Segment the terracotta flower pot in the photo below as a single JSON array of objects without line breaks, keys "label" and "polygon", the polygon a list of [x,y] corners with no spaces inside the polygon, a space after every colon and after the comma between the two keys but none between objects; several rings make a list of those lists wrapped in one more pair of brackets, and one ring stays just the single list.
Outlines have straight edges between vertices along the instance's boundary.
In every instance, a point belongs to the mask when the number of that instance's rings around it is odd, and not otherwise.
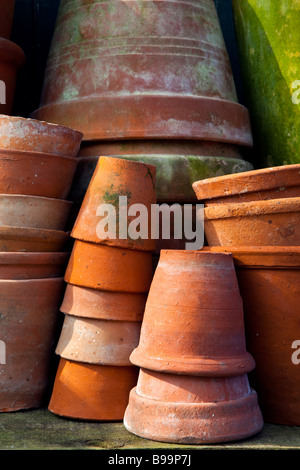
[{"label": "terracotta flower pot", "polygon": [[160,256],[160,260],[155,272],[147,300],[138,348],[131,353],[130,360],[134,364],[147,369],[179,374],[209,376],[213,377],[245,374],[254,368],[253,357],[246,351],[242,299],[240,295],[233,262],[231,255],[217,254],[186,250],[172,251],[162,250]]},{"label": "terracotta flower pot", "polygon": [[55,414],[71,418],[95,421],[122,421],[127,404],[130,391],[136,384],[138,375],[138,369],[132,366],[121,367],[94,365],[71,361],[61,358],[59,364],[49,406],[49,410]]},{"label": "terracotta flower pot", "polygon": [[266,200],[240,203],[236,203],[211,206],[204,209],[204,228],[207,241],[210,246],[262,246],[296,246],[300,244],[300,197]]},{"label": "terracotta flower pot", "polygon": [[64,123],[83,132],[85,140],[108,139],[173,138],[180,139],[198,139],[227,142],[245,146],[252,145],[249,115],[247,109],[237,103],[236,91],[229,60],[213,0],[191,1],[177,1],[175,6],[172,2],[142,1],[132,0],[129,6],[126,2],[112,1],[108,4],[92,1],[87,5],[85,0],[65,0],[61,2],[46,71],[40,108],[33,115],[38,118],[53,122]]},{"label": "terracotta flower pot", "polygon": [[[94,243],[98,243],[127,248],[150,251],[155,249],[155,239],[151,240],[151,205],[156,203],[156,189],[155,180],[156,168],[152,165],[147,165],[143,163],[108,157],[100,157],[93,175],[71,234],[73,238]],[[126,238],[122,239],[119,235],[119,227],[122,223],[121,218],[125,219],[125,227],[126,233],[131,223],[138,215],[132,216],[128,215],[131,206],[137,204],[142,204],[148,213],[142,218],[147,230],[147,239],[139,238],[136,240],[132,239],[129,234],[125,234]],[[115,234],[108,225],[107,232],[107,239],[98,234],[97,228],[100,218],[97,212],[100,206],[108,204],[112,205],[115,212],[115,221],[114,227]],[[119,203],[119,196],[127,197],[126,209],[123,209]]]},{"label": "terracotta flower pot", "polygon": [[89,243],[76,240],[75,241],[65,275],[65,281],[70,284],[102,290],[116,292],[139,293],[147,293],[149,289],[152,279],[152,256],[151,252],[124,249]]},{"label": "terracotta flower pot", "polygon": [[131,321],[135,322],[142,321],[147,297],[147,294],[130,294],[122,292],[110,292],[87,288],[68,284],[65,293],[61,309],[62,313],[85,318],[90,318],[106,320],[112,320]]},{"label": "terracotta flower pot", "polygon": [[15,0],[6,0],[1,2],[0,3],[0,37],[3,38],[9,39],[10,38],[13,21],[15,5]]},{"label": "terracotta flower pot", "polygon": [[244,306],[247,347],[256,362],[256,368],[249,376],[250,381],[257,391],[260,405],[265,421],[286,425],[300,425],[300,396],[299,383],[300,379],[299,354],[293,343],[300,339],[299,311],[300,297],[300,246],[295,247],[210,247],[205,249],[212,251],[230,251],[233,256]]},{"label": "terracotta flower pot", "polygon": [[[0,107],[0,114],[10,115],[12,111],[17,77],[18,70],[25,64],[25,56],[23,50],[16,44],[0,36]],[[0,29],[2,25],[2,17],[0,20]],[[7,27],[9,28],[9,23],[7,23]]]},{"label": "terracotta flower pot", "polygon": [[0,226],[0,252],[20,252],[24,251],[33,252],[59,252],[64,250],[69,239],[69,233],[62,231],[39,229],[26,228],[22,227]]},{"label": "terracotta flower pot", "polygon": [[20,117],[12,116],[8,116],[0,115],[0,148],[4,149],[46,153],[67,157],[76,157],[79,150],[82,138],[82,133],[71,128],[42,121]]},{"label": "terracotta flower pot", "polygon": [[76,158],[58,156],[44,153],[34,152],[3,150],[0,149],[0,192],[3,194],[18,194],[39,196],[66,200],[69,194],[78,162]]},{"label": "terracotta flower pot", "polygon": [[54,353],[54,346],[57,339],[57,331],[59,315],[59,308],[64,288],[63,278],[55,279],[21,280],[0,280],[1,325],[0,338],[5,344],[5,363],[0,365],[0,411],[14,411],[24,409],[43,407],[50,383],[50,369]]},{"label": "terracotta flower pot", "polygon": [[243,439],[259,432],[263,426],[263,419],[258,405],[256,392],[249,387],[249,383],[246,373],[240,376],[215,378],[172,375],[141,369],[137,385],[130,393],[129,403],[124,416],[124,424],[127,430],[141,437],[157,441],[187,444],[199,444],[225,442]]},{"label": "terracotta flower pot", "polygon": [[300,193],[300,163],[293,165],[285,165],[271,168],[267,168],[228,175],[224,175],[197,181],[193,184],[193,188],[196,194],[198,199],[208,206],[219,204],[258,201],[263,200],[284,198],[297,197]]},{"label": "terracotta flower pot", "polygon": [[138,345],[140,332],[141,322],[135,322],[114,321],[90,319],[65,315],[64,322],[58,343],[56,349],[57,354],[66,359],[93,364],[111,365],[120,366],[130,366],[129,357],[134,348]]},{"label": "terracotta flower pot", "polygon": [[66,265],[70,254],[61,252],[59,253],[33,253],[25,252],[21,253],[11,252],[2,252],[0,255],[0,279],[14,280],[25,279],[36,279],[58,277],[63,277],[65,272]]},{"label": "terracotta flower pot", "polygon": [[68,201],[42,197],[22,195],[12,195],[0,194],[0,226],[15,226],[40,229],[59,230],[65,230],[72,205],[72,202]]}]

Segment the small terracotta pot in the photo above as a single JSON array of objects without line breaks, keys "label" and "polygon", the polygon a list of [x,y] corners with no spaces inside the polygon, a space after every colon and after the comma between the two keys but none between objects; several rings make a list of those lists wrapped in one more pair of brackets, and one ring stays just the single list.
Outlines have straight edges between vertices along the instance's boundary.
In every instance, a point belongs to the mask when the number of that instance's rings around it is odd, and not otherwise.
[{"label": "small terracotta pot", "polygon": [[3,38],[9,39],[11,34],[12,27],[15,7],[15,0],[6,0],[1,2],[0,3],[0,37]]},{"label": "small terracotta pot", "polygon": [[[0,36],[0,108],[0,115],[10,115],[12,112],[18,70],[25,64],[25,56],[23,50],[16,44]],[[0,20],[0,27],[1,29],[2,18]]]},{"label": "small terracotta pot", "polygon": [[298,197],[300,193],[300,164],[294,164],[243,172],[229,175],[225,175],[197,181],[192,185],[198,199],[208,206],[222,203],[231,203],[246,202],[293,197]]},{"label": "small terracotta pot", "polygon": [[79,132],[68,127],[42,121],[20,117],[12,116],[8,116],[0,115],[0,149],[19,150],[33,152],[38,152],[52,154],[61,156],[76,157],[78,153],[83,135]]},{"label": "small terracotta pot", "polygon": [[30,252],[16,253],[2,252],[0,255],[0,279],[14,280],[25,279],[36,279],[58,277],[63,277],[69,256],[69,253],[45,253],[28,253]]},{"label": "small terracotta pot", "polygon": [[294,342],[300,339],[299,309],[300,301],[300,246],[295,247],[210,247],[205,249],[211,251],[227,251],[232,253],[236,268],[241,293],[244,303],[246,340],[248,349],[256,361],[256,368],[249,376],[250,381],[257,391],[260,405],[265,420],[271,422],[284,425],[300,425],[300,366],[291,359],[293,354],[297,357],[297,349],[292,347]]},{"label": "small terracotta pot", "polygon": [[[156,170],[155,166],[128,160],[109,157],[100,157],[89,185],[76,221],[71,234],[73,238],[94,243],[99,243],[133,249],[150,251],[155,249],[155,239],[151,240],[151,205],[156,203]],[[131,206],[136,204],[142,204],[147,212],[143,221],[147,230],[146,239],[139,238],[136,240],[130,238],[130,234],[126,234],[126,239],[119,238],[119,223],[121,226],[121,216],[125,221],[125,226],[126,232],[132,220],[136,218],[138,214],[134,216],[129,216],[128,212]],[[116,217],[116,221],[115,234],[107,228],[107,238],[103,238],[97,231],[97,226],[100,220],[97,211],[101,205],[107,204],[112,205],[115,211]],[[119,203],[119,196],[127,197],[126,209],[123,209]]]},{"label": "small terracotta pot", "polygon": [[69,239],[69,234],[63,231],[36,229],[20,227],[2,226],[0,228],[0,252],[19,252],[23,251],[34,252],[59,252],[64,250]]},{"label": "small terracotta pot", "polygon": [[153,278],[146,305],[141,331],[139,346],[132,352],[130,359],[133,364],[149,369],[179,374],[208,376],[212,377],[245,374],[254,368],[254,360],[246,350],[242,301],[239,291],[232,255],[207,253],[188,250],[176,251],[163,250]]},{"label": "small terracotta pot", "polygon": [[41,229],[58,230],[65,230],[72,205],[72,202],[58,199],[23,195],[12,195],[0,194],[0,225],[9,226],[14,226]]},{"label": "small terracotta pot", "polygon": [[300,244],[300,197],[266,200],[233,204],[220,204],[213,206],[204,208],[204,228],[207,241],[210,246],[291,246],[296,246]]},{"label": "small terracotta pot", "polygon": [[139,293],[147,293],[149,289],[152,279],[152,252],[124,249],[79,241],[75,241],[65,275],[65,281],[70,284],[102,290],[116,292]]},{"label": "small terracotta pot", "polygon": [[78,162],[76,158],[58,156],[45,153],[20,151],[4,150],[0,150],[0,193],[5,194],[18,194],[39,196],[66,200],[69,194],[72,183]]},{"label": "small terracotta pot", "polygon": [[50,402],[48,407],[50,411],[58,415],[73,418],[93,421],[122,421],[128,401],[130,390],[136,385],[138,374],[138,369],[132,366],[121,367],[94,365],[71,361],[61,358],[57,372]]},{"label": "small terracotta pot", "polygon": [[65,315],[64,322],[58,343],[56,349],[57,354],[66,359],[93,364],[111,365],[120,366],[130,366],[129,357],[134,348],[138,345],[140,332],[141,322],[128,322],[90,319]]},{"label": "small terracotta pot", "polygon": [[259,432],[263,426],[263,419],[258,405],[256,392],[250,388],[246,373],[240,376],[216,378],[185,376],[167,374],[141,369],[137,385],[130,393],[129,403],[124,416],[124,424],[127,430],[141,437],[157,441],[187,444],[199,444],[225,442],[243,439]]},{"label": "small terracotta pot", "polygon": [[54,353],[54,348],[57,338],[57,331],[59,316],[59,308],[64,288],[63,278],[55,279],[19,280],[0,280],[1,325],[0,338],[5,344],[5,363],[0,366],[0,411],[14,411],[24,409],[35,408],[43,406],[50,383],[50,369]]},{"label": "small terracotta pot", "polygon": [[87,288],[68,284],[65,293],[61,309],[62,313],[80,317],[107,320],[134,321],[142,321],[147,297],[147,294],[131,294],[120,292],[110,292]]}]

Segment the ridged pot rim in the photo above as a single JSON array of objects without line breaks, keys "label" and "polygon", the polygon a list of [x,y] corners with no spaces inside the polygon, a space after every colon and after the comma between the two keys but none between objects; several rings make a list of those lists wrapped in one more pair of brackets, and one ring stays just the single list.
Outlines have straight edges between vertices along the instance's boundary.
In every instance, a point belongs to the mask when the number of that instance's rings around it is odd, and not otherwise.
[{"label": "ridged pot rim", "polygon": [[55,153],[50,153],[25,150],[15,149],[1,148],[1,145],[0,147],[0,162],[7,156],[8,158],[12,158],[14,157],[18,158],[20,157],[26,159],[33,157],[40,158],[42,158],[59,159],[63,161],[70,161],[74,163],[78,163],[78,158],[69,156],[54,154]]},{"label": "ridged pot rim", "polygon": [[225,219],[229,218],[248,217],[258,216],[272,214],[300,212],[300,197],[294,197],[290,198],[272,199],[265,200],[235,203],[227,203],[209,206],[204,208],[204,219],[208,220]]},{"label": "ridged pot rim", "polygon": [[11,226],[0,226],[0,237],[3,238],[6,236],[10,239],[28,239],[32,240],[35,239],[42,240],[46,242],[49,241],[49,242],[57,240],[67,239],[69,236],[69,232],[59,230],[43,229],[37,229],[25,227]]},{"label": "ridged pot rim", "polygon": [[9,285],[18,284],[22,284],[26,286],[26,284],[37,284],[35,285],[44,284],[58,284],[62,283],[62,285],[64,281],[63,277],[56,277],[54,278],[49,278],[29,279],[0,279],[0,286],[5,284]]},{"label": "ridged pot rim", "polygon": [[246,171],[245,172],[223,175],[205,179],[194,182],[192,186],[197,196],[198,200],[208,200],[216,198],[224,198],[236,195],[243,195],[248,193],[273,189],[284,186],[290,187],[291,186],[300,185],[300,164],[293,164]]},{"label": "ridged pot rim", "polygon": [[11,64],[18,68],[20,68],[25,64],[25,60],[26,60],[25,54],[21,47],[8,39],[0,37],[0,62],[6,62]]},{"label": "ridged pot rim", "polygon": [[73,202],[68,200],[63,199],[59,199],[42,196],[31,195],[21,194],[6,194],[2,193],[1,195],[0,193],[0,204],[5,201],[5,200],[10,199],[15,202],[16,201],[22,201],[35,202],[43,204],[51,204],[63,206],[67,206],[71,207],[73,204]]},{"label": "ridged pot rim", "polygon": [[0,265],[11,265],[15,264],[30,265],[35,264],[33,265],[56,264],[62,264],[68,260],[70,253],[66,252],[5,252],[0,252]]}]

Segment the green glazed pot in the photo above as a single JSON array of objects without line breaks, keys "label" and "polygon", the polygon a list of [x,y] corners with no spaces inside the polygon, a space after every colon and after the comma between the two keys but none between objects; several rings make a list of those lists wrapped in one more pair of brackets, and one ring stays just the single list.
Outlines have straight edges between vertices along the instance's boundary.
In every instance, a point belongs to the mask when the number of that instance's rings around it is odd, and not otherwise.
[{"label": "green glazed pot", "polygon": [[299,163],[300,159],[300,0],[233,0],[233,9],[247,105],[251,115],[255,145],[257,149],[258,163],[259,167]]}]

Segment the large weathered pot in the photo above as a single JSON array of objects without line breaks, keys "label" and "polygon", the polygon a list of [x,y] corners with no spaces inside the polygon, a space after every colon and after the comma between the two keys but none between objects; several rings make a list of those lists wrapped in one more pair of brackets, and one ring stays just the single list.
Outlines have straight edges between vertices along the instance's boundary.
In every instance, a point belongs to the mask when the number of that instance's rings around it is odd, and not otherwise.
[{"label": "large weathered pot", "polygon": [[69,256],[69,253],[60,252],[56,253],[38,252],[34,253],[24,252],[20,253],[12,252],[0,252],[0,279],[14,280],[23,279],[36,279],[58,277],[63,277]]},{"label": "large weathered pot", "polygon": [[300,425],[300,368],[299,364],[300,332],[299,314],[300,294],[300,246],[295,247],[209,247],[204,250],[232,253],[236,269],[240,289],[244,304],[245,326],[247,348],[256,361],[256,368],[249,375],[250,382],[257,391],[260,405],[265,421],[286,425]]},{"label": "large weathered pot", "polygon": [[122,421],[128,401],[130,390],[136,385],[138,374],[138,369],[133,366],[124,367],[95,365],[71,361],[61,358],[59,364],[51,397],[50,402],[48,407],[50,411],[58,415],[73,418],[92,421]]},{"label": "large weathered pot", "polygon": [[213,246],[283,246],[296,246],[300,245],[300,197],[288,198],[246,202],[241,203],[219,204],[204,208],[204,227],[208,245]]},{"label": "large weathered pot", "polygon": [[38,152],[63,156],[76,157],[79,150],[82,138],[82,133],[65,126],[55,124],[27,118],[12,116],[8,116],[0,115],[0,149],[19,150],[33,152]]},{"label": "large weathered pot", "polygon": [[56,341],[59,315],[59,310],[64,288],[63,278],[55,279],[21,280],[0,280],[0,302],[1,306],[0,327],[0,339],[5,343],[5,359],[0,366],[0,412],[42,407],[45,403],[50,385],[50,374]]},{"label": "large weathered pot", "polygon": [[131,294],[123,292],[112,292],[93,289],[68,284],[65,293],[61,309],[62,313],[80,317],[107,320],[133,321],[134,322],[142,321],[147,297],[147,294]]},{"label": "large weathered pot", "polygon": [[242,300],[240,295],[233,262],[231,255],[217,254],[186,250],[163,250],[150,287],[143,319],[139,344],[130,357],[131,363],[147,369],[179,374],[209,376],[213,377],[245,374],[254,368],[254,360],[246,350]]},{"label": "large weathered pot", "polygon": [[263,426],[263,419],[258,405],[256,392],[249,387],[247,374],[231,377],[200,377],[173,375],[141,369],[137,384],[130,393],[129,403],[124,416],[124,424],[127,430],[141,437],[157,441],[185,444],[201,444],[231,441],[243,439],[259,432]]},{"label": "large weathered pot", "polygon": [[194,182],[193,187],[198,200],[209,206],[217,204],[245,202],[294,197],[298,197],[300,193],[300,163],[293,165],[284,165],[276,167],[247,171],[240,173],[218,176]]},{"label": "large weathered pot", "polygon": [[11,34],[12,27],[15,7],[15,0],[6,0],[1,2],[0,3],[0,37],[3,38],[9,39]]},{"label": "large weathered pot", "polygon": [[65,230],[72,205],[72,202],[58,199],[23,195],[14,195],[0,194],[0,226],[14,226],[41,229],[56,230]]},{"label": "large weathered pot", "polygon": [[299,5],[298,0],[273,1],[249,0],[233,0],[233,7],[242,73],[243,73],[246,102],[251,114],[256,151],[261,167],[295,163],[300,163],[299,149],[300,143],[300,136],[299,132],[300,122],[299,104],[300,100],[300,79],[299,34],[300,28]]},{"label": "large weathered pot", "polygon": [[20,252],[24,251],[31,252],[59,252],[64,250],[69,239],[69,233],[62,231],[28,228],[24,227],[0,226],[0,252]]},{"label": "large weathered pot", "polygon": [[[18,70],[25,64],[25,56],[23,50],[17,45],[7,39],[4,39],[0,34],[0,115],[11,115],[13,104]],[[1,27],[2,19],[0,16],[0,29]]]},{"label": "large weathered pot", "polygon": [[238,103],[230,64],[213,0],[195,0],[171,2],[167,1],[137,1],[123,2],[112,0],[108,3],[80,0],[62,0],[60,7],[46,72],[40,109],[33,113],[35,117],[52,122],[64,123],[83,132],[85,140],[106,139],[168,138],[199,139],[225,142],[248,146],[253,145],[248,110]]}]

